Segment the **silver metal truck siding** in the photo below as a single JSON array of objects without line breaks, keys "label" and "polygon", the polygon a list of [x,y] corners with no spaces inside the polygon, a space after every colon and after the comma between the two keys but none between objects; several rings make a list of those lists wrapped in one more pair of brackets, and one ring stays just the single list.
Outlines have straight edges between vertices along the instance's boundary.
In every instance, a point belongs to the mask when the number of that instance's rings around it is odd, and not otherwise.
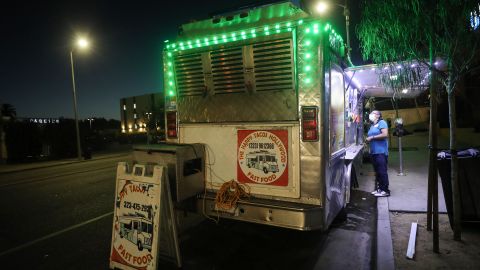
[{"label": "silver metal truck siding", "polygon": [[188,54],[178,53],[175,57],[175,68],[179,95],[178,96],[179,123],[201,123],[283,121],[297,121],[298,117],[295,84],[292,32],[279,35],[272,35],[271,40],[257,41],[240,41],[227,46],[223,45],[210,48],[206,51],[188,52]]},{"label": "silver metal truck siding", "polygon": [[[193,87],[203,85],[205,78],[211,77],[204,75],[210,71],[208,62],[205,58],[206,53],[201,51],[174,58],[187,63],[187,59],[196,59],[189,62],[188,69],[183,69],[180,74],[182,80],[188,76],[198,79],[198,83],[185,80],[185,82],[178,81],[179,89],[178,103],[179,125],[194,123],[204,123],[217,124],[221,123],[250,122],[259,123],[265,121],[269,124],[287,120],[299,122],[301,106],[316,106],[320,108],[321,90],[324,83],[321,65],[315,71],[320,80],[314,82],[308,87],[298,87],[298,101],[296,94],[297,77],[300,81],[304,76],[300,70],[298,76],[286,76],[286,73],[292,73],[295,69],[294,55],[297,55],[297,61],[302,62],[307,50],[302,44],[304,28],[300,27],[297,31],[292,31],[290,35],[283,34],[278,36],[272,35],[271,40],[262,40],[252,44],[254,63],[263,57],[266,52],[259,50],[255,51],[258,42],[272,53],[276,53],[281,60],[261,64],[259,73],[255,68],[254,75],[255,79],[271,81],[273,85],[278,84],[277,80],[284,81],[284,89],[279,91],[274,87],[265,92],[259,88],[260,83],[255,83],[256,92],[250,93],[245,90],[243,71],[239,72],[234,76],[229,75],[232,80],[228,83],[220,83],[214,86],[215,90],[209,89],[207,93],[203,93],[201,89]],[[320,142],[304,142],[299,139],[300,149],[300,198],[290,198],[255,195],[255,197],[317,205],[322,206],[324,180],[319,169],[321,167]],[[224,54],[224,61],[229,61],[238,66],[242,66],[242,52],[241,47]],[[322,48],[314,52],[316,58],[313,63],[322,63]],[[285,69],[280,79],[278,73],[270,74],[269,69],[277,70],[279,66]],[[213,74],[215,70],[212,70],[212,77],[225,76],[217,66],[217,75]],[[209,48],[215,56],[223,49]],[[183,67],[175,62],[177,78],[179,76],[178,67]],[[322,120],[319,113],[318,121]],[[314,44],[319,47],[319,42]],[[324,132],[320,127],[320,133]],[[292,45],[295,41],[297,46]],[[211,92],[216,93],[210,96]],[[237,51],[235,55],[232,51]],[[194,74],[198,74],[196,78]]]}]

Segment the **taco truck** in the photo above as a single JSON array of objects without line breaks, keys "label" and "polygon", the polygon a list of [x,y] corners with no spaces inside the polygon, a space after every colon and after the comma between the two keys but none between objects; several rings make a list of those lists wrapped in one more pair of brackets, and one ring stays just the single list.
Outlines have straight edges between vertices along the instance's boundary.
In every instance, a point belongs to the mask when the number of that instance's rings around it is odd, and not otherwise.
[{"label": "taco truck", "polygon": [[145,248],[151,250],[152,246],[153,234],[153,226],[151,221],[145,218],[137,216],[123,216],[119,218],[119,233],[120,237],[126,239],[135,245],[137,245],[138,250],[141,251]]},{"label": "taco truck", "polygon": [[262,150],[264,151],[261,151],[251,152],[247,154],[246,159],[247,167],[250,168],[255,168],[262,171],[266,174],[269,172],[278,172],[278,168],[277,161],[275,154]]},{"label": "taco truck", "polygon": [[[204,178],[206,191],[196,197],[198,211],[208,215],[299,230],[326,230],[336,216],[348,204],[351,182],[355,176],[354,167],[360,163],[362,148],[362,107],[360,86],[345,73],[346,62],[344,41],[329,23],[312,16],[293,3],[287,1],[244,9],[181,25],[177,40],[166,42],[163,54],[166,132],[166,144],[201,144],[205,147]],[[215,206],[215,196],[221,184],[232,179],[249,186],[251,197],[238,202],[235,211],[219,211]]]}]

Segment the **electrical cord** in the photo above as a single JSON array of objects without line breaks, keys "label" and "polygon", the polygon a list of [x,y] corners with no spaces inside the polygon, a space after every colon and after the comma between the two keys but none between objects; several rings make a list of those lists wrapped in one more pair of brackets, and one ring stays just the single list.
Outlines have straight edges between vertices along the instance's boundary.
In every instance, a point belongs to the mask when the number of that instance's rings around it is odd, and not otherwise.
[{"label": "electrical cord", "polygon": [[230,180],[230,181],[223,183],[216,195],[215,201],[215,205],[216,205],[218,209],[229,210],[236,207],[238,201],[242,198],[248,198],[250,195],[250,187],[235,181],[236,180]]}]

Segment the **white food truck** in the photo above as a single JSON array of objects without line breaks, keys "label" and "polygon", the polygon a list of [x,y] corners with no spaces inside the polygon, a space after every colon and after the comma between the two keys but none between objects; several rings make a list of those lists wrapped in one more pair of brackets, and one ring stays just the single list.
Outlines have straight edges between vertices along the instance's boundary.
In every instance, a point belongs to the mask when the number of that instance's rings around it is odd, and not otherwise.
[{"label": "white food truck", "polygon": [[[197,196],[197,209],[209,215],[300,230],[325,230],[348,202],[354,169],[362,157],[362,104],[360,87],[345,74],[345,49],[343,40],[327,22],[313,17],[290,1],[239,10],[182,25],[177,39],[166,43],[163,55],[166,129],[167,144],[203,144],[205,148],[205,178],[206,192]],[[238,202],[235,211],[218,211],[215,205],[215,195],[222,183],[233,179],[250,187],[251,196]]]},{"label": "white food truck", "polygon": [[151,250],[152,246],[153,234],[153,226],[151,221],[145,218],[140,217],[136,216],[123,216],[119,218],[120,231],[119,233],[120,237],[127,239],[135,245],[137,245],[138,250],[141,251],[145,248]]}]

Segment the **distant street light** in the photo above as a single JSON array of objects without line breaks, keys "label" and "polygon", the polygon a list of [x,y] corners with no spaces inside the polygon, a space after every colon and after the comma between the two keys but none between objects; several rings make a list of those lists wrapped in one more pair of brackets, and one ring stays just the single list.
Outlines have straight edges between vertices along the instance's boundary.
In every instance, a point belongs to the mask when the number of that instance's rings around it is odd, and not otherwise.
[{"label": "distant street light", "polygon": [[350,12],[348,8],[348,0],[345,0],[345,5],[337,4],[339,3],[334,3],[323,1],[318,2],[315,7],[316,12],[321,15],[326,13],[325,12],[329,9],[329,5],[332,4],[343,8],[344,9],[343,14],[345,16],[346,24],[346,28],[347,48],[347,54],[349,62],[350,60],[350,52],[351,48],[350,45],[349,24],[349,20]]},{"label": "distant street light", "polygon": [[92,121],[94,121],[94,118],[87,118],[88,122],[89,120],[90,130],[92,127]]},{"label": "distant street light", "polygon": [[82,157],[82,154],[80,140],[80,135],[78,121],[78,112],[77,105],[76,88],[74,74],[74,69],[73,52],[75,48],[76,47],[77,47],[82,50],[88,49],[89,45],[89,41],[84,38],[79,38],[76,43],[76,46],[72,47],[71,52],[70,50],[71,70],[72,75],[73,97],[74,108],[75,124],[76,130],[77,152],[77,156],[80,161]]}]

